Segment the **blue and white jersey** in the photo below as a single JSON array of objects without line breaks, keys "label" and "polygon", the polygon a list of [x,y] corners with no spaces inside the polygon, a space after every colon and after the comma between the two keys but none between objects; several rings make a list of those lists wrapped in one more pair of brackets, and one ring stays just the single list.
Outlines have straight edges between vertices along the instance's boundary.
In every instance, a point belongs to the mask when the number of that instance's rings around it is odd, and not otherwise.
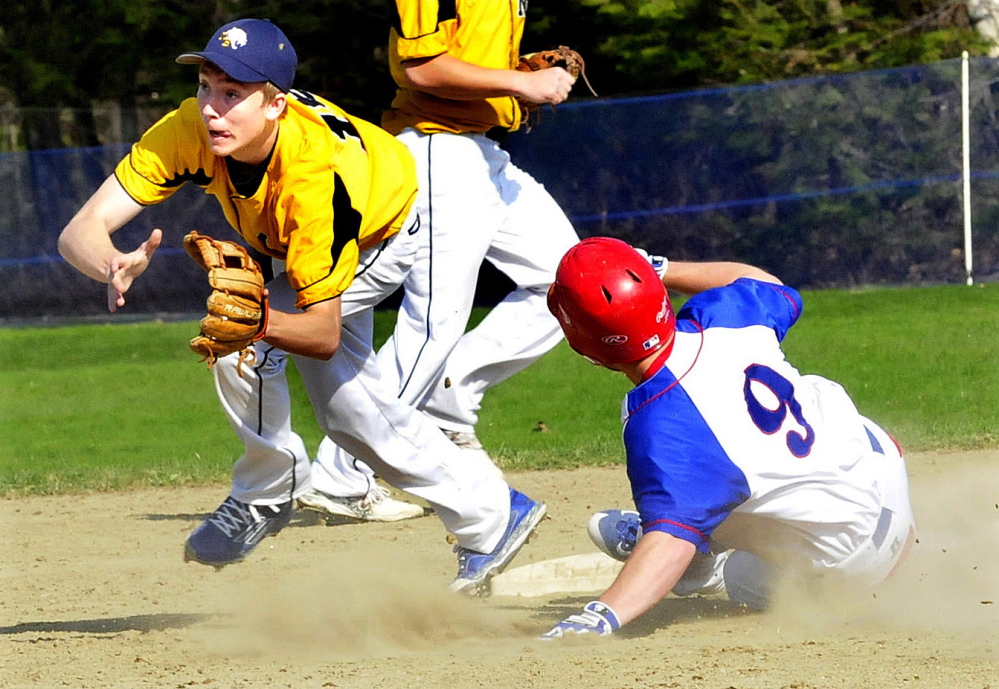
[{"label": "blue and white jersey", "polygon": [[864,459],[878,442],[865,424],[872,426],[883,440],[885,433],[862,417],[841,385],[817,376],[804,376],[786,360],[779,344],[800,315],[803,303],[797,291],[784,285],[742,278],[734,283],[693,296],[678,313],[674,348],[661,369],[626,395],[623,411],[628,474],[644,531],[661,530],[706,549],[713,532],[733,511],[775,519],[801,533],[803,540],[836,558],[847,554],[865,529],[872,528],[880,509],[876,470]]}]

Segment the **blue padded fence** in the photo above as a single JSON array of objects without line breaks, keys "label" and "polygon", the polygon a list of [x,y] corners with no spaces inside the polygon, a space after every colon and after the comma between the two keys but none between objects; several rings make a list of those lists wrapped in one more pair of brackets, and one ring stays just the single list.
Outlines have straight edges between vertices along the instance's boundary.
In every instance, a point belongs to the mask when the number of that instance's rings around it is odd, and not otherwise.
[{"label": "blue padded fence", "polygon": [[[585,100],[542,110],[530,130],[510,134],[503,139],[515,162],[545,184],[583,236],[614,235],[675,259],[748,261],[767,268],[795,287],[960,283],[965,282],[962,177],[961,60],[949,60],[932,65],[742,87],[709,89],[660,96]],[[58,256],[56,241],[60,230],[127,152],[127,142],[96,148],[0,154],[0,268],[0,320],[106,314],[104,286],[79,275]],[[131,250],[157,226],[165,231],[165,242],[146,275],[134,284],[126,311],[132,313],[196,313],[203,309],[204,277],[179,246],[188,230],[233,237],[213,199],[189,184],[166,203],[147,209],[114,236],[118,247]],[[975,280],[992,280],[999,272],[999,136],[997,130],[999,63],[986,57],[970,61],[971,199]]]}]

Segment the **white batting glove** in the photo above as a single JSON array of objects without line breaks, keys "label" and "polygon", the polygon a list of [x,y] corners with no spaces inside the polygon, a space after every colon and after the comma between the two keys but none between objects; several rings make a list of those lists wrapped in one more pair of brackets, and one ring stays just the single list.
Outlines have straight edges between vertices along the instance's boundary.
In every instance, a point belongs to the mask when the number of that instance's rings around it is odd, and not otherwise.
[{"label": "white batting glove", "polygon": [[585,606],[580,614],[572,615],[560,622],[548,632],[539,638],[544,641],[558,639],[570,634],[576,635],[594,633],[601,636],[610,634],[618,630],[621,625],[615,612],[607,605],[599,601],[592,601]]},{"label": "white batting glove", "polygon": [[668,269],[668,260],[665,256],[649,254],[646,250],[640,248],[634,247],[636,251],[652,265],[661,279],[664,277]]}]

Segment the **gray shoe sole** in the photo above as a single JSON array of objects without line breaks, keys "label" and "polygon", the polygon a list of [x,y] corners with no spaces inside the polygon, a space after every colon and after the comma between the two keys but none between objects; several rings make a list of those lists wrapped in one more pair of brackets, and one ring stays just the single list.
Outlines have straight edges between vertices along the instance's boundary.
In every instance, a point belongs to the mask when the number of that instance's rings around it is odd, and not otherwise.
[{"label": "gray shoe sole", "polygon": [[357,512],[344,505],[333,501],[327,500],[321,496],[307,494],[297,498],[297,504],[299,508],[308,510],[319,514],[325,517],[343,517],[364,522],[365,518]]},{"label": "gray shoe sole", "polygon": [[314,492],[305,494],[297,499],[297,503],[300,508],[322,515],[328,525],[342,524],[349,522],[395,522],[425,516],[430,512],[424,508],[421,513],[387,518],[370,513],[361,512],[341,503],[327,499],[322,495]]}]

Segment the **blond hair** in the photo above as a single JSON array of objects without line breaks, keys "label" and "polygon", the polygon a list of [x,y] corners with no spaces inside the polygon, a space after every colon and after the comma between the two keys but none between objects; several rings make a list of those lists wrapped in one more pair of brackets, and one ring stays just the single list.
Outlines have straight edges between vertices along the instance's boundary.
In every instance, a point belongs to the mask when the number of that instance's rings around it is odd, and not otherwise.
[{"label": "blond hair", "polygon": [[265,82],[263,89],[263,95],[266,103],[270,103],[280,94],[284,92],[281,89],[271,82]]}]

